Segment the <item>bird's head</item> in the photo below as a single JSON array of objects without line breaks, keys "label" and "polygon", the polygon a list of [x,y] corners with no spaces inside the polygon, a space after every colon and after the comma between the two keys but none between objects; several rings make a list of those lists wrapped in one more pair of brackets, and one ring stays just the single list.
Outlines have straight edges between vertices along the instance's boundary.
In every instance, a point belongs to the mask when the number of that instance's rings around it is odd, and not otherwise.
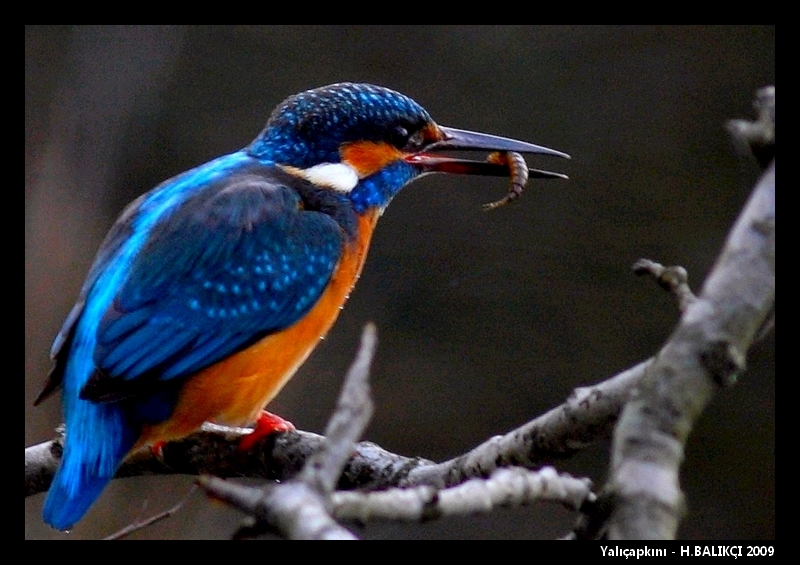
[{"label": "bird's head", "polygon": [[[339,83],[296,94],[288,98],[275,109],[265,128],[247,150],[253,156],[276,165],[319,186],[348,194],[357,211],[373,207],[384,207],[405,184],[424,174],[437,172],[481,175],[508,176],[508,169],[492,163],[444,157],[438,152],[451,150],[511,151],[521,153],[536,153],[567,157],[564,153],[517,140],[440,126],[433,121],[428,112],[412,99],[396,91],[368,84]],[[536,171],[544,176],[564,177],[555,173]]]}]

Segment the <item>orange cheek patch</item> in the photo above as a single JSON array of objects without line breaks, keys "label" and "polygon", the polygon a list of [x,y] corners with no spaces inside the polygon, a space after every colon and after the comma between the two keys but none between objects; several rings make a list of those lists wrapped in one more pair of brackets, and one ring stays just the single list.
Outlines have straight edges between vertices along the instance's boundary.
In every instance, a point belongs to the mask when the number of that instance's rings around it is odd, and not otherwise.
[{"label": "orange cheek patch", "polygon": [[342,161],[350,165],[357,171],[359,178],[364,178],[373,174],[383,168],[387,165],[403,158],[404,154],[398,149],[386,143],[380,142],[368,142],[357,142],[345,144],[340,150],[340,156]]},{"label": "orange cheek patch", "polygon": [[423,127],[423,137],[427,143],[431,143],[441,141],[444,137],[440,129],[434,123],[430,123]]}]

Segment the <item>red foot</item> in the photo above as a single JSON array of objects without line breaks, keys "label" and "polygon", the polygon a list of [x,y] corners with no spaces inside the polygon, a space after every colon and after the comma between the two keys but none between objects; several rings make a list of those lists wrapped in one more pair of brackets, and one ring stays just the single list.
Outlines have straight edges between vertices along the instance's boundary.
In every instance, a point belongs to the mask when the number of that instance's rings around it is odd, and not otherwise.
[{"label": "red foot", "polygon": [[151,449],[152,454],[159,460],[163,460],[163,449],[167,442],[168,441],[160,440],[152,444]]},{"label": "red foot", "polygon": [[296,428],[292,423],[276,415],[264,410],[256,421],[255,429],[250,434],[243,436],[239,443],[238,447],[240,451],[246,451],[252,449],[257,442],[266,437],[281,432],[294,431]]}]

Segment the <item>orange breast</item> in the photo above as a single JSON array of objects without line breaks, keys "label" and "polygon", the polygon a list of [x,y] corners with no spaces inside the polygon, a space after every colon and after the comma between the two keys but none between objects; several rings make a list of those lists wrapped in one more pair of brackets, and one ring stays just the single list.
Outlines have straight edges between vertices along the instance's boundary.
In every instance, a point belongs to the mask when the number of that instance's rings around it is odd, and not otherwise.
[{"label": "orange breast", "polygon": [[358,235],[355,241],[347,244],[339,264],[328,286],[316,304],[306,316],[292,326],[264,338],[246,349],[205,369],[189,379],[181,391],[178,403],[170,419],[160,424],[145,428],[136,447],[183,437],[198,429],[205,421],[240,426],[252,423],[268,402],[272,400],[294,374],[334,323],[362,269],[379,211],[375,210],[359,217]]}]

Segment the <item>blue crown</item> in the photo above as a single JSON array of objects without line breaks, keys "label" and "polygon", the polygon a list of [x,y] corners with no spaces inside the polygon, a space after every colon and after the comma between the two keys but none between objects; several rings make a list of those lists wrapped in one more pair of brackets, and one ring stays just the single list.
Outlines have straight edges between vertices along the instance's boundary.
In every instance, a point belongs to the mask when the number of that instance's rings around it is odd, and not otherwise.
[{"label": "blue crown", "polygon": [[339,149],[342,144],[351,141],[383,141],[394,143],[392,136],[402,137],[401,127],[408,132],[415,131],[432,120],[430,116],[418,103],[401,93],[382,87],[366,84],[339,83],[296,94],[288,98],[276,108],[264,129],[247,149],[248,153],[264,161],[291,165],[302,168],[325,162],[333,163],[340,162]]}]

